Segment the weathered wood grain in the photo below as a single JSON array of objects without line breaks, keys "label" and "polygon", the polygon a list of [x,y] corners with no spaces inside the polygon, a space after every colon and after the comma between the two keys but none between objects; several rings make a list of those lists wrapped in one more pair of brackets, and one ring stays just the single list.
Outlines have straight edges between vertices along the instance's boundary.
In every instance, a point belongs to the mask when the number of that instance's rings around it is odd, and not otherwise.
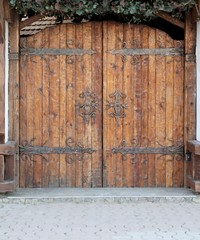
[{"label": "weathered wood grain", "polygon": [[[155,146],[156,136],[155,125],[156,127],[156,67],[155,69],[156,61],[155,56],[151,55],[149,57],[149,64],[148,85],[148,134],[147,134],[149,142],[149,146],[153,147]],[[155,186],[155,155],[153,154],[149,154],[148,157],[148,186],[150,187]],[[149,48],[155,48],[156,44],[156,34],[155,30],[151,29],[149,31]]]},{"label": "weathered wood grain", "polygon": [[102,40],[103,42],[102,35],[103,24],[99,22],[97,22],[93,24],[92,29],[92,40],[91,38],[92,43],[91,48],[95,50],[96,54],[92,56],[92,70],[91,83],[93,91],[96,94],[98,102],[98,109],[95,121],[93,123],[92,121],[91,146],[94,149],[96,146],[98,150],[92,156],[92,177],[91,181],[92,187],[102,187],[102,172],[103,160],[102,162],[103,154],[103,143],[102,139],[103,121],[103,109],[102,111],[103,105],[103,83],[102,74],[103,70],[102,61],[102,45],[103,47]]},{"label": "weathered wood grain", "polygon": [[[66,143],[66,116],[67,112],[66,107],[66,98],[67,92],[66,83],[67,79],[66,62],[66,56],[59,56],[60,62],[60,70],[59,74],[60,78],[60,82],[59,91],[60,91],[59,102],[61,103],[59,109],[59,121],[60,129],[59,127],[60,143],[60,147],[64,147]],[[64,155],[60,155],[60,187],[65,187],[67,184],[67,170],[66,172],[67,167],[66,156]],[[66,26],[67,25],[64,24],[60,25],[60,31],[59,46],[62,50],[63,49],[67,48],[67,31]]]},{"label": "weathered wood grain", "polygon": [[4,180],[4,155],[0,155],[0,182],[3,182]]},{"label": "weathered wood grain", "polygon": [[[59,108],[60,104],[59,100],[60,94],[60,69],[59,56],[50,56],[49,59],[49,72],[50,70],[49,79],[49,132],[50,144],[54,146],[59,144],[60,139],[59,130],[60,125],[59,124]],[[60,162],[59,155],[57,154],[52,154],[50,159],[49,162],[49,187],[59,187],[59,182],[60,172],[59,174]],[[59,42],[56,36],[60,36],[60,31],[59,26],[55,27],[52,27],[52,28],[49,33],[50,34],[49,39],[50,42],[49,45],[50,48],[59,48]]]},{"label": "weathered wood grain", "polygon": [[[172,144],[173,135],[174,121],[173,115],[174,111],[174,62],[174,57],[169,56],[167,57],[166,58],[166,105],[166,145],[168,145]],[[173,187],[173,173],[174,167],[173,169],[174,163],[174,156],[167,155],[166,158],[166,187]],[[166,38],[166,47],[170,47],[173,46],[173,41],[168,35]]]},{"label": "weathered wood grain", "polygon": [[[174,41],[164,32],[140,25],[131,25],[113,22],[90,22],[78,24],[65,24],[44,30],[35,36],[26,39],[28,49],[60,49],[57,55],[39,55],[21,55],[20,104],[21,113],[20,118],[21,158],[20,179],[21,187],[102,187],[135,187],[158,186],[162,187],[183,186],[183,160],[180,156],[184,149],[178,146],[183,140],[183,63],[181,55],[166,54],[167,50],[180,48],[176,41]],[[64,49],[91,49],[95,54],[72,55],[68,56],[60,54]],[[127,53],[131,49],[146,49],[145,54],[139,51],[137,56]],[[91,99],[93,99],[92,105],[96,107],[91,109]],[[166,50],[161,54],[159,49]],[[27,144],[22,140],[28,140]],[[121,143],[127,142],[126,146]],[[26,64],[23,69],[24,60]]]},{"label": "weathered wood grain", "polygon": [[[165,57],[163,56],[156,56],[156,66],[155,64],[156,70],[156,137],[157,141],[156,146],[160,146],[158,144],[165,145],[166,133],[166,96],[165,92],[166,88],[166,74],[165,61]],[[156,160],[156,186],[160,187],[164,187],[166,184],[166,170],[165,165],[166,157],[164,156],[157,155]],[[156,47],[158,48],[167,46],[166,45],[166,35],[165,33],[158,30],[156,30]]]},{"label": "weathered wood grain", "polygon": [[[43,68],[43,60],[39,57],[41,56],[35,56],[30,60],[32,60],[34,67],[35,70],[32,77],[33,77],[34,83],[33,91],[34,97],[34,107],[33,105],[34,113],[33,127],[34,131],[34,144],[37,145],[41,146],[43,143],[42,135],[42,131],[41,131],[43,127],[42,124],[43,119],[42,121],[43,115],[42,116],[43,109],[42,111],[43,88],[42,84]],[[34,156],[33,171],[34,172],[33,179],[33,186],[36,187],[41,187],[42,185],[42,173],[41,175],[42,167],[42,158],[39,156]],[[34,39],[34,44],[36,48],[43,46],[43,33],[41,32],[35,36]]]},{"label": "weathered wood grain", "polygon": [[[76,58],[77,57],[73,56],[71,58],[67,57],[66,60],[66,113],[66,117],[65,121],[66,131],[66,135],[68,139],[76,139],[76,103],[75,95],[76,87]],[[66,156],[66,162],[71,164],[67,164],[66,169],[66,179],[67,183],[66,185],[67,187],[71,187],[76,186],[76,156],[74,155],[72,156]],[[76,26],[72,24],[69,25],[66,25],[66,41],[67,47],[74,48],[76,47]]]},{"label": "weathered wood grain", "polygon": [[[42,127],[41,131],[42,135],[42,142],[43,146],[49,146],[50,144],[50,130],[49,132],[50,124],[49,114],[50,110],[50,96],[49,92],[50,82],[50,78],[49,57],[44,57],[42,61],[43,70],[42,83]],[[42,187],[48,187],[49,183],[49,165],[47,161],[42,161],[41,178],[42,176]],[[50,36],[49,28],[48,28],[43,31],[43,46],[48,49],[50,42],[49,38]],[[49,162],[51,157],[47,155],[43,155]]]}]

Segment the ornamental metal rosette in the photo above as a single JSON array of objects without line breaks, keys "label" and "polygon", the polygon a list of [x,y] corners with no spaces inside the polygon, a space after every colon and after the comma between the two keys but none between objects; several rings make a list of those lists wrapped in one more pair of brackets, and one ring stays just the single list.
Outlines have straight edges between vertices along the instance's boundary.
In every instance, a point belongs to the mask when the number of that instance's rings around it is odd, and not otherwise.
[{"label": "ornamental metal rosette", "polygon": [[106,105],[106,110],[108,110],[112,109],[112,110],[109,114],[109,116],[116,119],[117,123],[118,126],[119,124],[119,119],[121,118],[125,118],[126,114],[125,113],[125,109],[129,108],[127,103],[123,103],[122,100],[126,98],[126,94],[122,93],[117,89],[114,93],[109,95],[110,98],[114,98],[114,100],[115,101],[111,102],[108,100],[106,100],[107,104]]},{"label": "ornamental metal rosette", "polygon": [[94,92],[90,92],[88,88],[86,91],[81,93],[79,96],[82,100],[82,103],[78,103],[77,106],[79,111],[79,115],[83,118],[84,122],[88,124],[91,118],[95,118],[96,116],[96,111],[98,110],[98,106],[99,106],[98,100],[95,93]]}]

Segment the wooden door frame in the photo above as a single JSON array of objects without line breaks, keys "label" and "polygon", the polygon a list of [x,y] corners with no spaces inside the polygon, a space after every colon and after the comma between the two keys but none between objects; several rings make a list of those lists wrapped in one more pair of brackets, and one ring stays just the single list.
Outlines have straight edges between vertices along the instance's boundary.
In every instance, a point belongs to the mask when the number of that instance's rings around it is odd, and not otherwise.
[{"label": "wooden door frame", "polygon": [[[14,190],[17,184],[18,178],[18,172],[16,171],[17,155],[17,150],[16,146],[18,141],[19,123],[18,117],[19,113],[17,106],[18,106],[19,92],[19,59],[12,59],[12,52],[15,52],[18,56],[19,50],[19,18],[17,14],[9,7],[8,1],[4,0],[5,1],[1,1],[0,12],[0,27],[1,25],[0,33],[1,41],[0,41],[2,52],[0,56],[0,87],[0,107],[1,111],[0,124],[0,192],[9,192]],[[10,48],[9,47],[10,52],[8,54],[8,41]],[[9,116],[7,120],[8,113],[5,112],[9,110]],[[11,139],[16,141],[16,143],[10,141]]]}]

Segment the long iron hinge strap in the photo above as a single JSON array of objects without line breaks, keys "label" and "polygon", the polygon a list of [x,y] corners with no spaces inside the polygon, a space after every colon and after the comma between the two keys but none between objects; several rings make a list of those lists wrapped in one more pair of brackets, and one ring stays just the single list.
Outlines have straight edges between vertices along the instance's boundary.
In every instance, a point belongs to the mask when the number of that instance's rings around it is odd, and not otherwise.
[{"label": "long iron hinge strap", "polygon": [[19,148],[19,152],[22,154],[28,154],[32,155],[37,154],[73,154],[80,153],[82,154],[86,153],[91,154],[97,150],[91,148],[77,147],[55,147],[37,146],[30,146],[26,147],[20,146]]},{"label": "long iron hinge strap", "polygon": [[144,49],[137,48],[132,48],[114,49],[107,52],[114,55],[130,56],[143,55],[158,55],[171,56],[183,55],[183,48],[181,47],[177,48],[166,48],[150,49],[151,48]]},{"label": "long iron hinge strap", "polygon": [[75,55],[79,55],[79,56],[87,54],[90,55],[92,55],[96,53],[97,52],[91,49],[83,49],[77,48],[71,49],[71,48],[66,49],[62,49],[44,48],[37,48],[39,49],[33,48],[21,48],[20,54],[23,55],[54,55],[66,55],[70,56]]},{"label": "long iron hinge strap", "polygon": [[126,147],[112,148],[112,153],[116,154],[119,153],[124,154],[122,155],[129,154],[156,154],[169,155],[184,154],[184,150],[183,146],[169,146],[165,147],[165,146],[163,147],[130,147]]}]

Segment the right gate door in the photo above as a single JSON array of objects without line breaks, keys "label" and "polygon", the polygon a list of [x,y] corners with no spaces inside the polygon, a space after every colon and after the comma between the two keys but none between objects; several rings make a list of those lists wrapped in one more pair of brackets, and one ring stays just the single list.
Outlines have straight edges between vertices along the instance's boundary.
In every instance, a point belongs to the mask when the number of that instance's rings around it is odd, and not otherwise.
[{"label": "right gate door", "polygon": [[110,22],[104,22],[103,29],[103,187],[141,187],[154,186],[179,187],[183,186],[184,169],[183,158],[183,50],[182,42],[174,40],[164,32],[141,25],[133,25]]}]

